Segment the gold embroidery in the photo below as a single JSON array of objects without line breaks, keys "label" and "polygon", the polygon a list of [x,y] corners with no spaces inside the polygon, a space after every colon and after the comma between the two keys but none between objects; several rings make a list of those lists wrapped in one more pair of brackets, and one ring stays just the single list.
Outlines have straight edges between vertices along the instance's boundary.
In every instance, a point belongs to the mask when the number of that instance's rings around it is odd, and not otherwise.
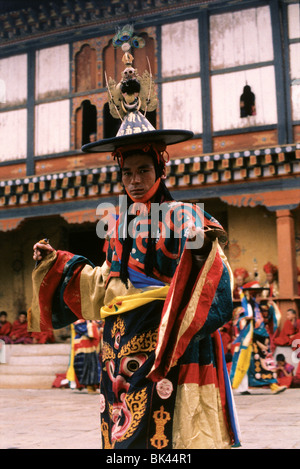
[{"label": "gold embroidery", "polygon": [[104,441],[104,449],[113,449],[114,447],[115,441],[112,445],[109,440],[108,424],[104,421],[103,421],[101,425],[101,429]]},{"label": "gold embroidery", "polygon": [[[126,395],[125,400],[127,407],[130,412],[131,416],[131,423],[128,429],[124,434],[124,435],[117,439],[117,441],[123,441],[129,438],[134,433],[146,411],[147,399],[147,394],[146,389],[148,388],[143,388],[142,390]],[[110,403],[109,406],[110,418],[112,419],[113,406]]]},{"label": "gold embroidery", "polygon": [[273,377],[271,373],[267,373],[269,374],[262,374],[262,379],[267,379],[265,380],[269,379],[272,379]]},{"label": "gold embroidery", "polygon": [[103,362],[106,360],[115,359],[115,354],[112,348],[107,342],[103,342],[102,357]]},{"label": "gold embroidery", "polygon": [[123,345],[119,353],[118,354],[118,358],[121,358],[123,356],[135,354],[141,352],[149,352],[154,351],[157,343],[158,329],[157,330],[145,332],[140,335],[133,337],[127,344]]},{"label": "gold embroidery", "polygon": [[155,411],[153,415],[154,420],[156,425],[156,431],[154,435],[150,440],[151,444],[158,449],[162,449],[162,448],[166,447],[169,441],[165,435],[164,432],[164,428],[166,424],[171,418],[169,412],[165,411],[163,406],[161,406],[159,411]]},{"label": "gold embroidery", "polygon": [[115,336],[117,331],[120,331],[120,334],[123,335],[125,334],[125,325],[124,320],[120,317],[122,316],[118,316],[116,321],[114,323],[113,327],[111,331],[111,334],[112,338]]}]

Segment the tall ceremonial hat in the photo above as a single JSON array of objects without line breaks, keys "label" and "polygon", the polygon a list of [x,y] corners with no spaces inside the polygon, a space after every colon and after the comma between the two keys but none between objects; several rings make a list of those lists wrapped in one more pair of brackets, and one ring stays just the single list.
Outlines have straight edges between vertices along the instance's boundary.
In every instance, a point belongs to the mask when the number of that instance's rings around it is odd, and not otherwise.
[{"label": "tall ceremonial hat", "polygon": [[[82,146],[82,151],[87,152],[114,152],[119,148],[146,143],[155,144],[162,147],[162,151],[169,145],[175,144],[189,139],[193,137],[193,132],[186,130],[165,130],[167,129],[156,130],[146,117],[146,113],[155,110],[157,106],[157,99],[154,80],[151,71],[144,71],[141,76],[133,66],[134,57],[130,53],[131,48],[142,48],[145,44],[143,38],[134,35],[132,25],[125,25],[123,28],[118,30],[113,39],[113,45],[116,47],[121,47],[124,53],[122,60],[124,64],[125,68],[122,73],[121,81],[117,83],[111,77],[107,80],[107,84],[109,103],[109,109],[112,116],[121,121],[120,127],[115,137],[106,138],[94,142],[88,143]],[[150,70],[150,64],[148,59],[149,68]]]},{"label": "tall ceremonial hat", "polygon": [[262,286],[256,281],[251,281],[246,283],[241,287],[243,291],[247,291],[255,293],[257,293],[261,292],[265,290],[271,290],[267,287]]}]

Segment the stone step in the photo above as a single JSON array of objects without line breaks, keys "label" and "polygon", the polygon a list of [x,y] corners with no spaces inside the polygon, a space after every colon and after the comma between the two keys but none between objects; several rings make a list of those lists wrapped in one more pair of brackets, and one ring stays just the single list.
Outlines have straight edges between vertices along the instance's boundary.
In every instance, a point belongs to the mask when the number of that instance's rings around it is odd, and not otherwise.
[{"label": "stone step", "polygon": [[30,375],[23,375],[16,377],[16,375],[2,375],[0,381],[0,389],[51,389],[55,376],[45,375],[34,376]]},{"label": "stone step", "polygon": [[8,388],[33,389],[50,389],[57,374],[61,374],[66,373],[68,368],[70,355],[70,344],[9,344],[5,345],[5,363],[0,363],[0,389]]},{"label": "stone step", "polygon": [[12,366],[11,364],[1,364],[0,369],[0,384],[1,386],[2,376],[5,375],[20,375],[18,376],[25,375],[49,375],[54,376],[59,373],[65,373],[68,368],[68,363],[61,365],[50,365],[34,366],[30,365],[20,366],[16,365]]},{"label": "stone step", "polygon": [[22,365],[26,365],[30,364],[32,366],[58,365],[68,364],[69,359],[69,355],[55,355],[47,356],[49,355],[43,356],[42,355],[36,356],[13,356],[15,355],[9,357],[9,365],[15,366]]},{"label": "stone step", "polygon": [[65,344],[6,344],[6,352],[7,356],[23,356],[44,355],[42,356],[49,355],[65,355],[70,353],[70,344]]}]

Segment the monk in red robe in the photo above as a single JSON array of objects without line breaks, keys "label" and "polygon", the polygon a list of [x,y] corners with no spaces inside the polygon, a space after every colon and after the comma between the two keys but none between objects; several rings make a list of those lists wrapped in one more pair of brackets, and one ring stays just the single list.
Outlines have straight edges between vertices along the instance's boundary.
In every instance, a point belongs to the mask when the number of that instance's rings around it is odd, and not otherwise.
[{"label": "monk in red robe", "polygon": [[7,320],[7,313],[4,311],[3,310],[0,314],[0,339],[6,341],[6,339],[9,335],[11,331],[12,327],[12,324],[8,321]]},{"label": "monk in red robe", "polygon": [[242,290],[243,292],[242,287],[246,281],[249,275],[246,269],[242,267],[240,268],[236,268],[233,273],[234,274],[235,282],[233,293],[233,298],[240,301]]},{"label": "monk in red robe", "polygon": [[10,333],[8,339],[9,339],[8,343],[14,344],[18,344],[22,343],[27,344],[32,343],[32,339],[31,334],[27,329],[27,314],[25,311],[21,311],[18,316],[18,319],[13,323],[11,332]]},{"label": "monk in red robe", "polygon": [[300,340],[300,319],[297,319],[297,312],[293,309],[288,309],[286,316],[287,318],[285,322],[281,331],[278,336],[274,338],[274,344],[278,346],[291,346],[294,340]]}]

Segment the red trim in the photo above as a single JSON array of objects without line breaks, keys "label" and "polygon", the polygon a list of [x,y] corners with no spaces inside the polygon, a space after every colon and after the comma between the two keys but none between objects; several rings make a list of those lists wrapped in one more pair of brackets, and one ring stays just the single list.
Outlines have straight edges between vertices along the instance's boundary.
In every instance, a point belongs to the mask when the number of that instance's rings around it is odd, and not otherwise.
[{"label": "red trim", "polygon": [[80,278],[82,269],[86,266],[80,265],[74,269],[73,275],[65,289],[64,294],[64,300],[67,305],[76,316],[80,319],[82,319],[81,299],[80,288]]},{"label": "red trim", "polygon": [[40,322],[41,331],[47,331],[53,328],[52,323],[52,310],[51,308],[53,296],[60,282],[65,264],[73,257],[73,254],[65,251],[57,251],[57,257],[54,264],[55,268],[51,268],[42,280],[39,291]]},{"label": "red trim", "polygon": [[189,327],[177,343],[178,335],[181,325],[186,313],[189,303],[183,308],[182,301],[186,298],[190,298],[202,272],[202,268],[193,287],[189,286],[192,262],[190,250],[185,249],[168,294],[162,315],[162,322],[173,293],[174,295],[167,325],[163,339],[159,335],[159,339],[162,343],[159,353],[154,364],[155,368],[148,377],[154,381],[161,379],[184,353],[188,344],[192,338],[203,326],[205,322],[223,271],[223,263],[218,252],[208,273],[192,320]]},{"label": "red trim", "polygon": [[218,388],[218,382],[216,370],[212,364],[206,365],[200,365],[196,363],[191,363],[189,364],[181,365],[179,373],[178,382],[179,385],[184,384],[190,384],[192,383],[197,384],[200,386],[211,384],[213,384]]},{"label": "red trim", "polygon": [[228,373],[226,368],[224,371],[222,343],[220,335],[218,331],[216,331],[211,335],[214,341],[214,347],[217,366],[216,364],[219,386],[223,414],[226,426],[233,442],[234,440],[234,436],[232,430],[230,421],[230,417],[228,413],[228,407],[227,403],[225,383],[224,372]]}]

